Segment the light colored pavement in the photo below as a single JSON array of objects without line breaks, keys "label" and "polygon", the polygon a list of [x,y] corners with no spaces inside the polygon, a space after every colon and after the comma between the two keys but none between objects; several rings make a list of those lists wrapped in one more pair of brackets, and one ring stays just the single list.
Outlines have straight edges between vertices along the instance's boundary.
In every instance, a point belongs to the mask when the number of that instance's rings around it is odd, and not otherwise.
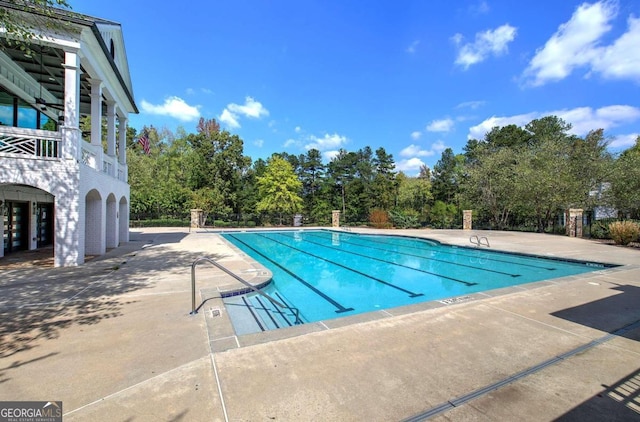
[{"label": "light colored pavement", "polygon": [[[234,334],[219,299],[219,291],[234,287],[235,280],[206,264],[197,266],[198,314],[191,316],[191,262],[204,254],[258,283],[265,271],[214,233],[190,233],[184,229],[134,229],[129,243],[78,268],[0,270],[0,400],[63,400],[64,421],[385,421],[418,420],[521,421],[640,420],[640,251],[558,236],[510,232],[471,232],[439,230],[391,231],[387,233],[422,236],[448,243],[469,246],[469,234],[487,235],[494,249],[614,263],[621,267],[556,280],[473,295],[470,301],[449,305],[436,302],[239,337]],[[221,316],[212,316],[213,309],[221,309]]]}]

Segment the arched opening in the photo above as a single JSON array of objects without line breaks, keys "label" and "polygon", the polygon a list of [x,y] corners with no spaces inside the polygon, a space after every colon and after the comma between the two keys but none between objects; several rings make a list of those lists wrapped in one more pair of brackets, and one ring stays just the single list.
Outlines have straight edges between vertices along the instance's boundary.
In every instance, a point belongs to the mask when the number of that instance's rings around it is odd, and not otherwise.
[{"label": "arched opening", "polygon": [[[0,184],[0,217],[3,222],[3,241],[0,248],[0,257],[22,251],[29,251],[40,248],[50,247],[54,241],[54,195],[33,186],[18,184]],[[49,258],[54,255],[52,248],[47,248],[47,257],[38,256],[38,258]]]},{"label": "arched opening", "polygon": [[105,238],[103,234],[103,217],[102,198],[98,191],[94,189],[88,192],[85,198],[85,255],[103,255],[106,251]]}]

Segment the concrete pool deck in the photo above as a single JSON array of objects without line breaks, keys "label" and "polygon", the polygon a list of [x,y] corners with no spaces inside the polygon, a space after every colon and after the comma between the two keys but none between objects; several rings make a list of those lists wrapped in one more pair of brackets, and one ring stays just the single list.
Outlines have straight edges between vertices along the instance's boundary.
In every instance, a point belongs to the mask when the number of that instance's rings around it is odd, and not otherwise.
[{"label": "concrete pool deck", "polygon": [[640,420],[640,250],[600,244],[587,240],[531,233],[442,230],[401,230],[380,232],[421,236],[467,247],[471,233],[488,237],[493,249],[620,264],[620,267],[482,294],[460,303],[391,310],[238,338],[230,333],[215,313],[217,292],[235,283],[232,278],[205,264],[197,268],[198,303],[205,301],[197,315],[191,315],[191,263],[204,254],[245,277],[260,276],[261,269],[215,234],[168,229],[132,229],[131,242],[77,268],[23,268],[0,271],[0,400],[62,400],[65,421],[385,421],[417,420],[462,421]]}]

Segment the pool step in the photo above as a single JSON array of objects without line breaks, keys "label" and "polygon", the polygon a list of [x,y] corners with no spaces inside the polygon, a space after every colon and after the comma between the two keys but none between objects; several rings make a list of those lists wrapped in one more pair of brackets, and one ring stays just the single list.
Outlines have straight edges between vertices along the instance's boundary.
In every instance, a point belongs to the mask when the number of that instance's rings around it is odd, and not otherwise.
[{"label": "pool step", "polygon": [[[287,327],[295,325],[295,315],[291,309],[282,309],[262,296],[254,294],[226,297],[224,302],[235,329],[237,335],[249,334],[264,331]],[[286,304],[280,296],[276,299]]]}]

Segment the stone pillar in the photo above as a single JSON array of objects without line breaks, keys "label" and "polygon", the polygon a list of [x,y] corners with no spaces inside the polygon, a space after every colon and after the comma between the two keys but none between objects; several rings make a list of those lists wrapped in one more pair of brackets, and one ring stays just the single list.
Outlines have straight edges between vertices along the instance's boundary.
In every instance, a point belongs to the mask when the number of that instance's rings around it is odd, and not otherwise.
[{"label": "stone pillar", "polygon": [[582,237],[583,227],[583,209],[569,209],[566,214],[567,218],[566,225],[566,232],[569,237]]},{"label": "stone pillar", "polygon": [[191,209],[191,220],[190,227],[193,228],[200,228],[204,226],[204,214],[202,209]]},{"label": "stone pillar", "polygon": [[332,227],[340,227],[340,211],[338,210],[333,210],[332,213]]},{"label": "stone pillar", "polygon": [[463,210],[463,230],[471,230],[472,228],[472,210]]}]

